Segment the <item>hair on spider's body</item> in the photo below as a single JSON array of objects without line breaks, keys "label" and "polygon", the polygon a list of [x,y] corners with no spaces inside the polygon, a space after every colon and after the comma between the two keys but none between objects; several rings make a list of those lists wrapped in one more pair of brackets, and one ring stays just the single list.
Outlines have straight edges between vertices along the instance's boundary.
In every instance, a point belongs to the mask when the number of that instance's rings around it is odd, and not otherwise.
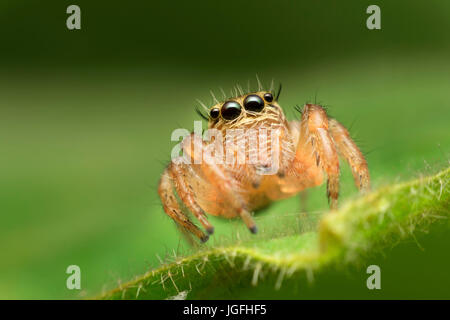
[{"label": "hair on spider's body", "polygon": [[[294,107],[301,114],[298,120],[288,121],[278,102],[282,88],[281,83],[275,93],[273,89],[264,91],[258,78],[258,90],[245,93],[239,85],[235,86],[231,97],[227,97],[222,89],[223,101],[218,101],[212,90],[213,106],[207,107],[199,101],[205,111],[198,109],[199,116],[208,120],[208,129],[223,134],[223,140],[216,138],[206,141],[192,133],[181,142],[183,155],[171,161],[163,173],[159,183],[158,191],[164,210],[176,223],[179,229],[190,239],[195,237],[205,242],[215,230],[208,220],[207,214],[229,218],[240,217],[252,233],[256,233],[257,228],[251,213],[277,200],[290,197],[306,189],[320,185],[327,175],[327,195],[331,209],[336,209],[339,192],[339,165],[338,152],[347,162],[351,168],[357,189],[364,190],[370,189],[370,179],[366,160],[345,127],[329,116],[323,106],[314,103],[306,103],[303,108]],[[231,155],[231,162],[205,161],[205,155],[212,150],[215,155],[221,150]],[[237,162],[239,151],[234,144],[227,144],[235,139],[245,143],[241,155],[245,161],[241,163]],[[191,212],[204,228],[206,233],[196,225],[186,211]],[[228,133],[235,128],[239,134],[230,137]],[[259,133],[255,140],[249,133],[255,130]],[[259,146],[263,146],[268,153],[261,153]],[[182,157],[190,162],[177,161]],[[256,160],[250,156],[257,154]]]}]

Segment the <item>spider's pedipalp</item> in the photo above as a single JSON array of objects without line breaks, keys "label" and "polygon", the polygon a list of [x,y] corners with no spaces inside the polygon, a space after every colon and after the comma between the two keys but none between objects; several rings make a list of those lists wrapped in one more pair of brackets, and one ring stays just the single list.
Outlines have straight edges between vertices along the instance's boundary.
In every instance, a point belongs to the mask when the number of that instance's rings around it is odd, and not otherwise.
[{"label": "spider's pedipalp", "polygon": [[[218,190],[222,198],[227,200],[227,207],[241,217],[248,228],[252,233],[256,233],[257,229],[252,217],[245,207],[245,203],[238,191],[239,189],[239,181],[220,166],[213,161],[206,161],[203,157],[206,146],[204,141],[202,141],[201,137],[192,134],[184,139],[182,146],[183,150],[193,163],[198,163],[197,165],[200,170],[211,186]],[[246,172],[248,172],[254,169],[250,167],[247,167]]]}]

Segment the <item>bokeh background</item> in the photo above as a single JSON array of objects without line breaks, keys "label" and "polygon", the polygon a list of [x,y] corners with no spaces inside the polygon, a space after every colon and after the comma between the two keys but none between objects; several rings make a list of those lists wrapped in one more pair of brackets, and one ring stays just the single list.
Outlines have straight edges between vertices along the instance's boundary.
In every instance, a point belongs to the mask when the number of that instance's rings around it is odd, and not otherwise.
[{"label": "bokeh background", "polygon": [[[180,239],[171,220],[163,214],[156,191],[159,176],[170,158],[170,134],[176,128],[192,128],[198,99],[211,103],[209,91],[230,90],[237,82],[245,86],[249,79],[254,85],[256,73],[266,85],[273,79],[284,84],[280,102],[291,120],[297,116],[292,107],[315,99],[328,106],[330,113],[348,127],[366,154],[375,186],[409,178],[447,163],[450,150],[450,2],[438,0],[424,1],[201,1],[45,1],[2,0],[0,7],[0,298],[52,299],[89,297],[142,273],[179,247]],[[423,253],[414,243],[385,263],[391,271],[391,279],[415,280],[418,285],[404,287],[391,283],[391,291],[378,297],[437,297],[449,297],[448,234],[427,242],[429,250]],[[82,291],[67,291],[65,269],[72,264],[80,265],[82,273]],[[80,5],[82,14],[82,30],[71,31],[66,28],[66,7],[71,4]],[[381,6],[382,30],[366,29],[366,9],[371,3]],[[298,210],[297,198],[274,204],[261,218]],[[327,208],[324,187],[312,191],[308,210],[319,212]],[[343,200],[355,195],[349,170],[344,168],[341,187]],[[219,238],[233,232],[234,222],[213,219]],[[402,263],[404,257],[417,256],[422,263],[416,267],[424,273],[411,273]],[[338,288],[342,292],[354,290],[356,282],[346,288]]]}]

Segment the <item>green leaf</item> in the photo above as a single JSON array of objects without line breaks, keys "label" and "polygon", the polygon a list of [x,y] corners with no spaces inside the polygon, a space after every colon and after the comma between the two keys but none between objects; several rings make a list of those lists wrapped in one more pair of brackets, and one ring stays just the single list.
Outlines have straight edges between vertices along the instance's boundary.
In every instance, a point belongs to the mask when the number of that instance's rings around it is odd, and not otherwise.
[{"label": "green leaf", "polygon": [[[437,220],[446,221],[450,214],[449,194],[450,167],[433,176],[420,178],[413,181],[383,187],[366,195],[345,203],[338,211],[325,213],[317,222],[300,214],[283,221],[284,233],[270,232],[255,240],[239,241],[232,243],[203,248],[192,254],[184,257],[174,257],[172,262],[168,262],[125,284],[98,297],[104,299],[196,299],[246,297],[259,298],[292,298],[292,292],[303,286],[311,287],[315,285],[314,278],[319,275],[333,274],[330,270],[342,270],[342,266],[355,266],[375,252],[382,252],[400,240],[414,238],[417,230],[426,229]],[[312,228],[298,229],[299,224],[303,226],[308,222]]]}]

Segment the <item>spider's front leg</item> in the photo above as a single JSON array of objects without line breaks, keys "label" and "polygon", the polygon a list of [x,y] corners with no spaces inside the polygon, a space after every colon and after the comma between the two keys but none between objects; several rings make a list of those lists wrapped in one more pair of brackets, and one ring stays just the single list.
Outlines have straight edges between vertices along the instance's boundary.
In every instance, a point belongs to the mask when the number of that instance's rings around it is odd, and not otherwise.
[{"label": "spider's front leg", "polygon": [[333,139],[337,147],[338,151],[342,156],[347,161],[351,168],[355,183],[358,189],[364,192],[370,190],[370,178],[367,163],[362,153],[351,138],[349,133],[347,129],[335,119],[330,119],[329,124],[330,128],[329,129]]},{"label": "spider's front leg", "polygon": [[[189,218],[180,207],[174,192],[174,188],[176,188],[180,198],[188,199],[190,198],[189,194],[183,194],[183,188],[177,181],[176,175],[179,169],[175,163],[171,162],[164,172],[159,183],[158,191],[164,210],[168,216],[172,218],[180,229],[184,231],[185,230],[193,234],[203,242],[208,240],[209,236],[202,232]],[[189,200],[184,200],[187,206],[189,207]],[[190,239],[189,235],[187,239]]]},{"label": "spider's front leg", "polygon": [[338,155],[333,141],[328,131],[329,127],[328,118],[324,109],[319,105],[306,104],[303,110],[300,125],[300,135],[296,152],[295,161],[310,166],[313,159],[315,164],[326,172],[328,177],[327,186],[327,194],[330,204],[330,209],[336,209],[339,192],[339,172],[340,172]]}]

